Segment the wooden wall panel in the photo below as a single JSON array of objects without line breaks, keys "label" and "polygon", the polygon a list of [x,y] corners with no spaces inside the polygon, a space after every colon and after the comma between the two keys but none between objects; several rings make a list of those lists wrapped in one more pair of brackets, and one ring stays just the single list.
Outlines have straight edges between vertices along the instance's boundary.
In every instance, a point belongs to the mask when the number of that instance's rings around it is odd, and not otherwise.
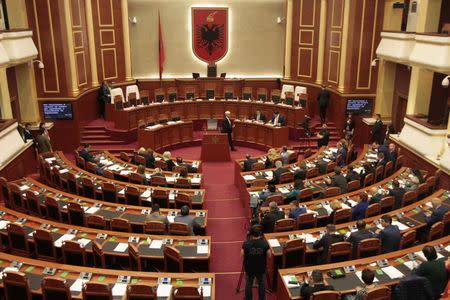
[{"label": "wooden wall panel", "polygon": [[341,56],[343,20],[344,8],[344,0],[331,0],[327,2],[327,14],[326,31],[325,46],[324,69],[324,76],[323,80],[324,84],[329,85],[335,88],[338,86],[339,80],[340,60]]},{"label": "wooden wall panel", "polygon": [[100,82],[104,80],[115,82],[121,82],[125,80],[125,63],[123,38],[122,19],[121,14],[122,10],[120,1],[110,0],[93,0],[92,5],[94,24],[94,33],[96,48],[97,64],[98,74]]},{"label": "wooden wall panel", "polygon": [[294,0],[294,4],[292,43],[291,78],[312,83],[316,81],[317,75],[318,45],[319,37],[320,15],[320,10],[321,0]]},{"label": "wooden wall panel", "polygon": [[380,0],[360,0],[360,1],[351,1],[349,25],[347,55],[347,69],[345,73],[345,88],[346,92],[357,93],[375,93],[377,81],[377,69],[371,66],[372,61],[376,56],[375,52],[380,40],[380,32],[382,28],[384,5],[384,1]]},{"label": "wooden wall panel", "polygon": [[66,77],[64,55],[64,45],[62,35],[62,31],[64,27],[59,18],[62,11],[58,1],[42,0],[31,0],[26,2],[27,13],[30,29],[33,29],[33,39],[38,49],[38,59],[44,63],[45,67],[44,69],[35,68],[36,87],[38,97],[53,97],[64,96],[67,94]]},{"label": "wooden wall panel", "polygon": [[86,18],[85,7],[85,0],[70,0],[71,17],[72,21],[71,27],[72,29],[74,48],[75,63],[77,78],[77,84],[80,91],[81,92],[91,86],[92,78],[90,70],[90,66],[89,47],[88,42]]}]

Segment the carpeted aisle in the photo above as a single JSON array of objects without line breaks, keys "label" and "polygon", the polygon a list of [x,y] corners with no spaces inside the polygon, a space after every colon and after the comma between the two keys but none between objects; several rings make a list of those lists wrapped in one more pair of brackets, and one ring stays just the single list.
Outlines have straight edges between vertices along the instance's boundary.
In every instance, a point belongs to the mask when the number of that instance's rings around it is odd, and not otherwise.
[{"label": "carpeted aisle", "polygon": [[[230,162],[208,163],[203,162],[202,171],[204,178],[203,186],[206,190],[206,198],[205,207],[208,211],[209,216],[208,221],[207,234],[212,237],[212,247],[210,271],[216,274],[216,298],[219,300],[232,299],[244,299],[244,292],[237,294],[235,292],[242,266],[242,260],[240,256],[240,252],[242,244],[245,238],[248,227],[248,220],[239,198],[238,190],[234,184],[234,164],[231,160]],[[181,156],[187,159],[200,159],[200,147],[188,147],[171,151],[173,157]],[[256,156],[264,153],[254,149],[243,147],[237,147],[237,152],[231,152],[232,160],[242,158],[248,153]],[[254,288],[254,299],[257,299],[257,290]],[[275,297],[267,294],[267,299],[275,299]],[[245,286],[245,280],[241,285],[242,290]]]}]

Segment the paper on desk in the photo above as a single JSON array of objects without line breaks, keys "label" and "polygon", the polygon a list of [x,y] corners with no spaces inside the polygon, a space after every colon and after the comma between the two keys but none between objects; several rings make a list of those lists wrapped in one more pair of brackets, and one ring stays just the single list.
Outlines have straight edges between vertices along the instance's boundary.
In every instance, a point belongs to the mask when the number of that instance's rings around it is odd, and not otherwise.
[{"label": "paper on desk", "polygon": [[203,292],[203,297],[211,297],[211,286],[207,285],[205,285],[198,288],[198,290],[200,294],[202,289]]},{"label": "paper on desk", "polygon": [[152,249],[161,249],[163,244],[163,241],[161,240],[154,240],[156,239],[152,240],[150,245],[149,248]]},{"label": "paper on desk", "polygon": [[209,245],[198,245],[197,248],[197,254],[208,254],[209,251],[208,246]]},{"label": "paper on desk", "polygon": [[341,203],[342,208],[349,209],[347,208],[351,208],[345,203]]},{"label": "paper on desk", "polygon": [[117,283],[113,286],[112,291],[112,295],[115,296],[121,296],[125,295],[127,287],[127,284],[125,283]]},{"label": "paper on desk", "polygon": [[348,201],[352,207],[357,205],[357,202],[351,199],[348,200]]},{"label": "paper on desk", "polygon": [[168,221],[171,223],[175,222],[175,219],[174,221],[175,217],[176,216],[167,216]]},{"label": "paper on desk", "polygon": [[169,183],[174,183],[176,179],[175,177],[171,176],[166,176],[166,181]]},{"label": "paper on desk", "polygon": [[147,190],[141,194],[141,197],[146,198],[150,197],[151,193],[150,190]]},{"label": "paper on desk", "polygon": [[128,175],[132,173],[132,171],[130,170],[122,170],[121,172],[120,170],[120,175]]},{"label": "paper on desk", "polygon": [[23,185],[19,187],[20,191],[22,191],[26,190],[30,188],[31,187],[27,185]]},{"label": "paper on desk", "polygon": [[76,236],[72,234],[64,234],[64,235],[59,238],[59,239],[55,241],[54,245],[56,246],[54,247],[61,247],[63,242],[66,241],[71,240]]},{"label": "paper on desk", "polygon": [[4,220],[0,221],[0,230],[1,230],[5,229],[10,222],[11,221],[7,221]]},{"label": "paper on desk", "polygon": [[312,213],[317,215],[319,213],[316,211],[307,209],[306,212],[308,213]]},{"label": "paper on desk", "polygon": [[264,174],[265,172],[265,176],[269,178],[273,178],[273,171],[265,171]]},{"label": "paper on desk", "polygon": [[123,195],[125,194],[125,188],[121,190],[118,192],[118,194]]},{"label": "paper on desk", "polygon": [[70,291],[73,292],[81,292],[82,290],[83,285],[86,281],[87,282],[89,281],[85,279],[77,279],[70,287]]},{"label": "paper on desk", "polygon": [[326,162],[330,162],[331,160],[327,158],[322,158],[322,160]]},{"label": "paper on desk", "polygon": [[282,187],[278,189],[281,193],[285,194],[290,192],[289,189],[286,188],[286,187]]},{"label": "paper on desk", "polygon": [[67,169],[63,169],[58,172],[61,174],[63,174],[69,172],[69,170]]},{"label": "paper on desk", "polygon": [[278,239],[269,239],[268,242],[271,247],[280,247],[280,243],[279,243]]},{"label": "paper on desk", "polygon": [[[362,271],[356,271],[355,274],[362,283],[364,283],[362,279]],[[379,280],[375,277],[374,276],[374,281],[372,282],[379,282]]]},{"label": "paper on desk", "polygon": [[423,253],[421,251],[419,252],[415,252],[415,255],[421,259],[421,260],[426,261],[427,261],[427,260]]},{"label": "paper on desk", "polygon": [[169,193],[169,198],[168,196],[169,200],[175,200],[175,194],[173,193]]},{"label": "paper on desk", "polygon": [[331,214],[333,210],[331,209],[330,205],[324,204],[322,204],[323,208],[326,209],[327,213],[330,214]]},{"label": "paper on desk", "polygon": [[114,249],[113,251],[116,252],[125,252],[127,250],[128,246],[128,244],[126,243],[119,243]]},{"label": "paper on desk", "polygon": [[412,270],[418,265],[417,262],[411,261],[407,261],[409,262],[405,262],[404,264],[408,269]]},{"label": "paper on desk", "polygon": [[80,246],[84,247],[92,241],[90,239],[82,238],[80,239],[78,239],[78,242],[82,245]]},{"label": "paper on desk", "polygon": [[243,176],[245,181],[249,181],[257,179],[252,175],[245,175]]},{"label": "paper on desk", "polygon": [[49,157],[51,158],[46,158],[45,161],[50,162],[57,160],[56,159],[56,157]]},{"label": "paper on desk", "polygon": [[445,247],[445,250],[448,252],[450,252],[450,245],[449,245]]},{"label": "paper on desk", "polygon": [[192,178],[191,179],[191,183],[194,184],[200,184],[201,180],[201,177],[194,177]]},{"label": "paper on desk", "polygon": [[88,208],[85,212],[89,214],[93,214],[99,210],[99,207],[93,207],[95,206]]},{"label": "paper on desk", "polygon": [[409,229],[409,226],[406,225],[400,222],[396,221],[392,221],[392,225],[394,225],[398,226],[399,230],[402,230],[400,231],[404,230]]},{"label": "paper on desk", "polygon": [[402,273],[394,267],[392,266],[387,266],[389,267],[382,268],[383,272],[392,279],[396,279],[405,277],[404,276],[403,273]]},{"label": "paper on desk", "polygon": [[[297,280],[295,275],[285,275],[284,274],[283,279],[285,283],[288,288],[294,288],[299,286],[298,280]],[[294,281],[298,282],[294,284],[293,283],[289,283],[289,281]]]},{"label": "paper on desk", "polygon": [[354,168],[354,171],[358,173],[359,174],[361,174],[365,169],[362,167],[357,167],[359,168]]},{"label": "paper on desk", "polygon": [[305,236],[305,243],[313,243],[318,239],[316,238],[311,234],[307,234],[303,235]]},{"label": "paper on desk", "polygon": [[157,297],[162,297],[166,298],[171,296],[172,286],[173,285],[167,284],[159,284],[157,288]]}]

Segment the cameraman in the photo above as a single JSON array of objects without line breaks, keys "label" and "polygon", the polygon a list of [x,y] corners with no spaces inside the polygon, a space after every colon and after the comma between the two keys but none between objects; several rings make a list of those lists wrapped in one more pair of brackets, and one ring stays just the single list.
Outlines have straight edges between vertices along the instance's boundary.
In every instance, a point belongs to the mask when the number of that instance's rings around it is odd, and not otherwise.
[{"label": "cameraman", "polygon": [[266,240],[262,239],[262,227],[259,225],[253,225],[250,230],[248,240],[244,242],[241,252],[241,255],[244,259],[244,265],[246,276],[245,299],[250,300],[252,299],[252,287],[254,279],[256,278],[258,282],[258,288],[259,300],[265,300],[265,282],[266,262],[267,258],[270,254],[269,246]]}]

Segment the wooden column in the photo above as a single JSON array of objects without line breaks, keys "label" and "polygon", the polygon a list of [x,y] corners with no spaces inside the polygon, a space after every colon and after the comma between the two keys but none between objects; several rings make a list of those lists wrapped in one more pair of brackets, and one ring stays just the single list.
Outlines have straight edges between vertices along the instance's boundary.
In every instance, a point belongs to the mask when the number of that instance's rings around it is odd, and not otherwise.
[{"label": "wooden column", "polygon": [[292,48],[292,39],[293,17],[293,0],[287,0],[286,26],[285,41],[285,48],[284,71],[284,78],[287,79],[291,79],[291,70]]}]

